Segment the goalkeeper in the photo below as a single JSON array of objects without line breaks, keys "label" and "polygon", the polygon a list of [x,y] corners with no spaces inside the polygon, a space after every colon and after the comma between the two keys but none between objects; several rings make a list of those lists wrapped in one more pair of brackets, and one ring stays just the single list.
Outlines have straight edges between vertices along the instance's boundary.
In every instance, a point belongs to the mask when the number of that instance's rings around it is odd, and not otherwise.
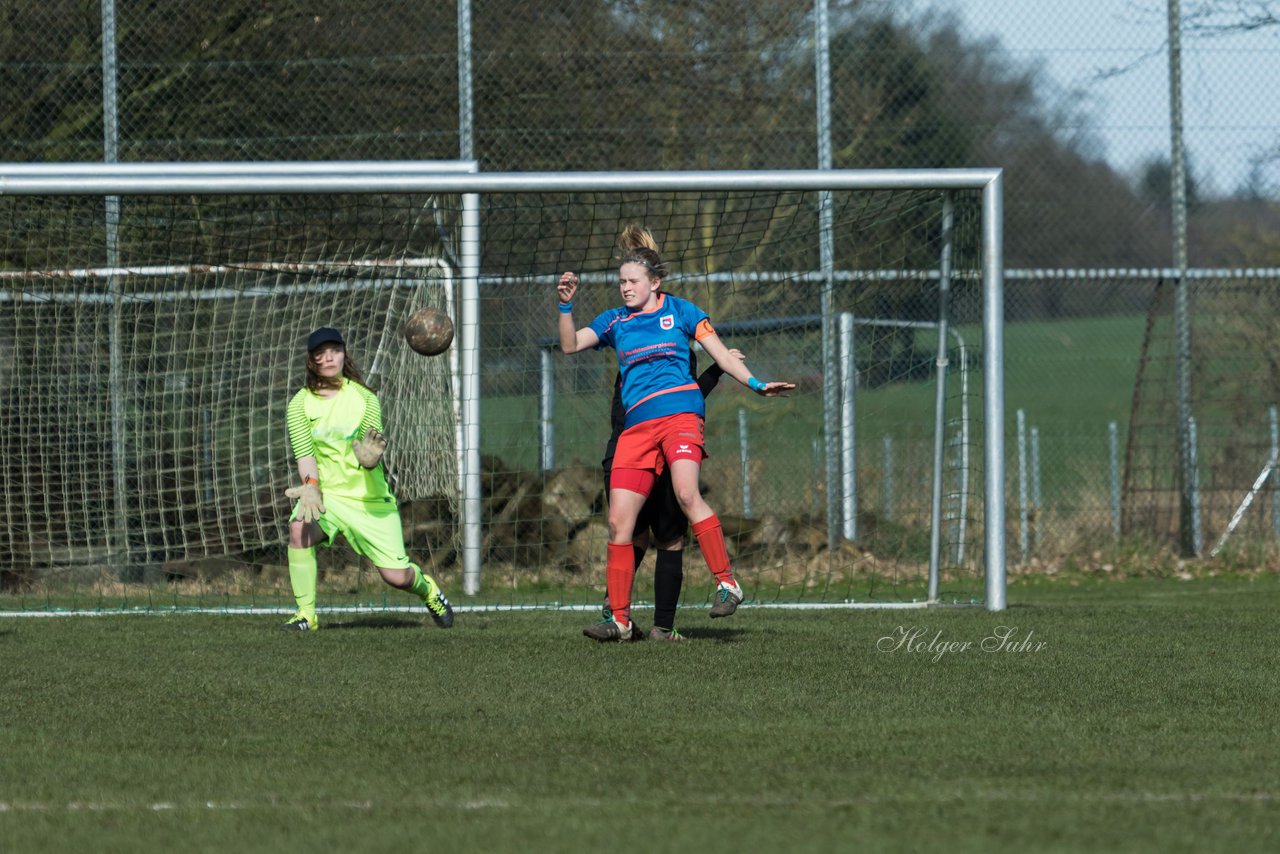
[{"label": "goalkeeper", "polygon": [[381,461],[387,442],[382,430],[381,407],[375,394],[368,388],[338,329],[318,328],[307,338],[306,385],[292,397],[287,410],[288,435],[302,485],[285,491],[289,497],[298,499],[290,518],[288,560],[290,577],[298,612],[282,626],[288,630],[316,631],[320,626],[316,614],[317,565],[315,547],[331,545],[338,535],[344,535],[355,552],[370,559],[385,582],[420,598],[438,626],[451,628],[454,614],[439,585],[407,557],[398,505],[388,486]]}]

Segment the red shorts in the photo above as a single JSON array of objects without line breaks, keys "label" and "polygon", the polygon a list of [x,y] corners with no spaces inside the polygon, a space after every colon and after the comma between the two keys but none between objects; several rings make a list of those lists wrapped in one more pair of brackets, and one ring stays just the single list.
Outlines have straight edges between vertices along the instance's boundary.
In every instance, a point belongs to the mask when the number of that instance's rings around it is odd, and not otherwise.
[{"label": "red shorts", "polygon": [[646,421],[624,430],[619,436],[612,464],[613,471],[624,469],[648,470],[660,475],[669,463],[682,459],[690,459],[700,464],[706,457],[703,418],[693,413],[682,413]]}]

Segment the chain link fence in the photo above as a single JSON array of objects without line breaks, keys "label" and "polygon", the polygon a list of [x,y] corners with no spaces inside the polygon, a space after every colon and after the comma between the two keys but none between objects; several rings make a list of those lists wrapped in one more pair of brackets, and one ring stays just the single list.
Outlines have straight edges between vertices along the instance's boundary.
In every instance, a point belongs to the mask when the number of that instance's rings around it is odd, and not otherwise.
[{"label": "chain link fence", "polygon": [[[477,0],[468,4],[467,85],[459,86],[459,7],[453,3],[234,1],[217,4],[46,1],[8,4],[0,47],[0,162],[380,159],[455,159],[467,139],[482,171],[781,169],[815,167],[820,135],[814,8],[775,0],[579,0],[546,4]],[[1005,47],[986,36],[1003,19],[1034,15],[1012,0],[924,3],[830,2],[830,135],[835,168],[999,166],[1006,170],[1006,347],[1011,561],[1062,560],[1136,535],[1161,542],[1193,521],[1179,515],[1174,390],[1177,355],[1171,322],[1169,159],[1149,156],[1169,149],[1165,42],[1116,38],[1117,23],[1161,23],[1164,4],[1069,3],[1072,26],[1041,26],[1039,38]],[[1194,272],[1193,407],[1198,417],[1199,535],[1206,551],[1218,543],[1274,446],[1271,409],[1279,395],[1272,355],[1274,336],[1257,305],[1275,300],[1280,247],[1272,161],[1280,127],[1262,96],[1244,87],[1227,97],[1204,82],[1242,60],[1257,74],[1280,61],[1280,47],[1210,15],[1214,4],[1185,4],[1183,59],[1190,72],[1188,132],[1192,176],[1189,234]],[[516,285],[489,284],[481,318],[488,335],[521,323],[526,353],[504,345],[483,351],[486,396],[529,394],[541,375],[534,365],[546,327]],[[887,519],[916,512],[919,446],[910,435],[859,435],[865,501]],[[861,378],[871,388],[897,387],[903,395],[928,394],[936,331],[904,327],[877,337],[879,375]],[[931,321],[935,288],[857,308],[859,316],[883,321]],[[1274,502],[1266,486],[1233,536],[1273,537]],[[513,254],[528,250],[526,269],[543,269],[531,234],[525,247],[486,245],[485,270],[497,283]],[[485,436],[486,452],[535,469],[541,452],[532,442],[513,452],[499,429]],[[557,381],[608,391],[608,369],[590,364]],[[829,488],[810,460],[800,460],[807,496]],[[977,342],[958,294],[955,334]],[[1248,167],[1228,173],[1208,153],[1225,150]],[[808,313],[783,302],[774,307],[777,317]],[[1050,75],[1072,57],[1076,71]]]}]

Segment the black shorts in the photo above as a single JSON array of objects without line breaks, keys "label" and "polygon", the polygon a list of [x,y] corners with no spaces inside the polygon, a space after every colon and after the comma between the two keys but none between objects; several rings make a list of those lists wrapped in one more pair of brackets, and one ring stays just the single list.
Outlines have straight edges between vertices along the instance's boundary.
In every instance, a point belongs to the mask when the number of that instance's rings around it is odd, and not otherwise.
[{"label": "black shorts", "polygon": [[[688,528],[688,520],[680,507],[675,495],[669,467],[657,478],[651,491],[639,514],[635,528],[637,534],[644,531],[651,532],[654,545],[671,543],[684,537]],[[604,474],[605,489],[607,498],[610,486],[609,471]]]}]

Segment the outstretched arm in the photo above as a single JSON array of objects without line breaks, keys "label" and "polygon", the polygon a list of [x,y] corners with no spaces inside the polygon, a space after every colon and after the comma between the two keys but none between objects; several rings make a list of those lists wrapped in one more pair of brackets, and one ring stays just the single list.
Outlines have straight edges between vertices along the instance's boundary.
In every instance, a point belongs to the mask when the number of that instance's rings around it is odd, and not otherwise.
[{"label": "outstretched arm", "polygon": [[699,343],[723,371],[758,394],[768,397],[785,396],[787,391],[795,388],[794,383],[782,382],[764,382],[754,377],[741,358],[736,358],[714,332],[699,339]]},{"label": "outstretched arm", "polygon": [[578,277],[573,272],[564,272],[561,277],[557,286],[560,314],[558,327],[561,349],[566,354],[573,354],[593,347],[599,342],[599,338],[591,328],[576,329],[572,313],[573,300],[578,284]]}]

